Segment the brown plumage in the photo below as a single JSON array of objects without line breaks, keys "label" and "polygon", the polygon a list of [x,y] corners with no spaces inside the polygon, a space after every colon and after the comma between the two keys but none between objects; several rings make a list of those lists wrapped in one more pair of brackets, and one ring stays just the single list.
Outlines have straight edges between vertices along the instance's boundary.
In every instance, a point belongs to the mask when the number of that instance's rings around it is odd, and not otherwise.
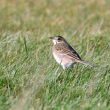
[{"label": "brown plumage", "polygon": [[79,55],[68,43],[62,36],[57,36],[55,37],[51,37],[52,40],[54,45],[53,44],[52,52],[55,59],[63,68],[64,69],[65,69],[72,66],[76,63],[81,63],[86,65],[93,66],[91,64],[85,61],[83,61]]}]

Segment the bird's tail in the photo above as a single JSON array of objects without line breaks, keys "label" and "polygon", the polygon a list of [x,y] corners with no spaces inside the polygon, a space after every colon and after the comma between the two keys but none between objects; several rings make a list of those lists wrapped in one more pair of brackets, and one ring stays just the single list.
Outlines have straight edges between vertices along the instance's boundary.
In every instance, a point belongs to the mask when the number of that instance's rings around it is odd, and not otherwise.
[{"label": "bird's tail", "polygon": [[94,65],[89,62],[83,60],[79,60],[76,62],[83,64],[87,66],[94,67]]}]

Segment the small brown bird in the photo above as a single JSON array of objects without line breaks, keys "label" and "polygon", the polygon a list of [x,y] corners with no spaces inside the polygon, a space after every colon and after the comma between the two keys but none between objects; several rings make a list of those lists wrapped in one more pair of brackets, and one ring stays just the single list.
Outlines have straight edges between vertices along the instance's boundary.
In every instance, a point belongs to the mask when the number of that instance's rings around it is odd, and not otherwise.
[{"label": "small brown bird", "polygon": [[50,37],[50,40],[51,38],[53,43],[52,52],[54,57],[57,63],[61,65],[63,68],[64,69],[71,67],[74,67],[72,66],[76,63],[80,63],[91,66],[91,67],[93,66],[89,63],[81,59],[81,57],[79,55],[69,44],[62,36],[56,36],[54,37]]}]

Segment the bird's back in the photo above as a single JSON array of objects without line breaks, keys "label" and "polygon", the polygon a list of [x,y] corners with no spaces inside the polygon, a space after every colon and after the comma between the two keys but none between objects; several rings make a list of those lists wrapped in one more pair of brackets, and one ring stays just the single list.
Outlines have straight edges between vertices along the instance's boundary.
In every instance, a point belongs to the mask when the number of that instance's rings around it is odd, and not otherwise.
[{"label": "bird's back", "polygon": [[[53,54],[56,60],[57,57],[61,58],[65,59],[63,58],[67,59],[68,57],[68,60],[71,60],[75,62],[77,60],[81,60],[81,58],[75,50],[67,43],[59,43],[53,46]],[[58,61],[57,60],[57,62],[58,62]]]}]

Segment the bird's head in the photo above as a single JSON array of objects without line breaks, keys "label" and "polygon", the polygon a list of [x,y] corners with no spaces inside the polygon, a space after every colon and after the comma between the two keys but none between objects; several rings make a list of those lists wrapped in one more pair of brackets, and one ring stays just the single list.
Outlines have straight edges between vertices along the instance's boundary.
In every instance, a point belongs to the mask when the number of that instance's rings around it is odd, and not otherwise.
[{"label": "bird's head", "polygon": [[66,42],[64,38],[61,36],[57,36],[53,37],[49,37],[52,41],[54,45],[60,43]]}]

